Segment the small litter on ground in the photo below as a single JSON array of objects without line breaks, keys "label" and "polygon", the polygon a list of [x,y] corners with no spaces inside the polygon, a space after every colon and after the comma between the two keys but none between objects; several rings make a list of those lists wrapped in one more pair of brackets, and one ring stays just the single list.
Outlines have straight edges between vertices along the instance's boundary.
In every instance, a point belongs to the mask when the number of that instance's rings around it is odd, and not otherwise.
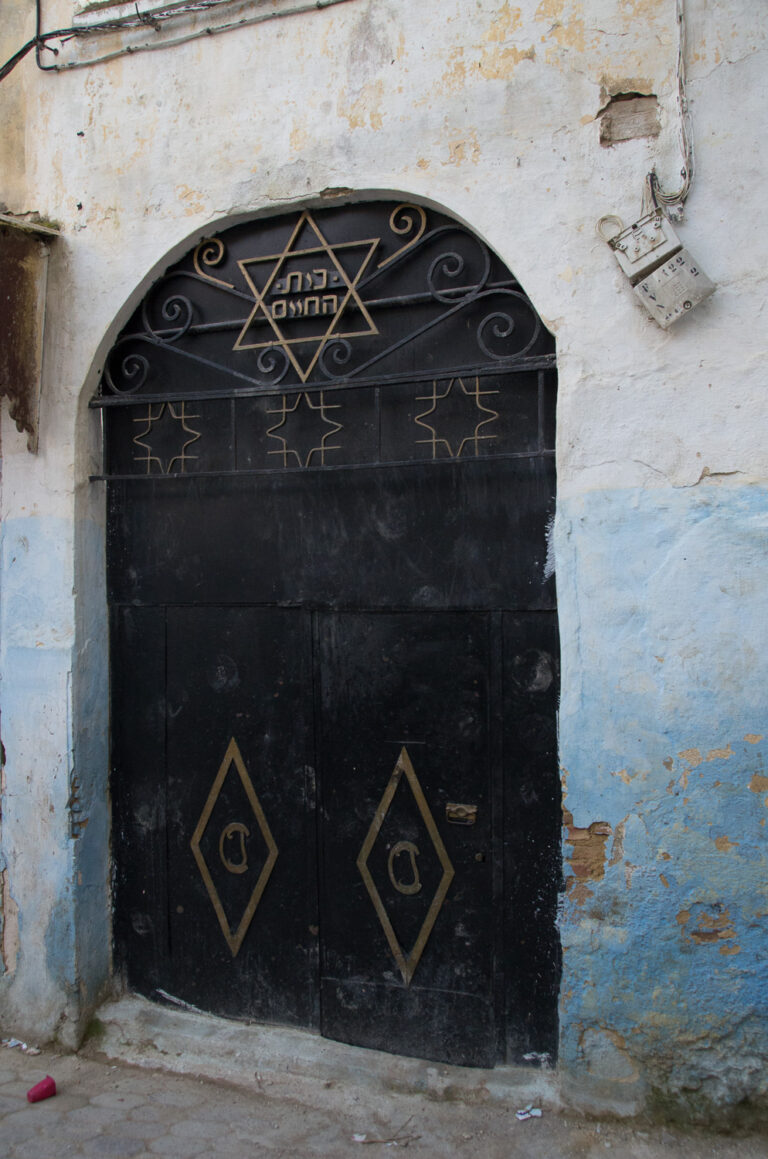
[{"label": "small litter on ground", "polygon": [[411,1143],[418,1141],[421,1136],[414,1134],[405,1134],[405,1129],[411,1121],[412,1115],[391,1137],[385,1138],[370,1137],[365,1133],[356,1133],[352,1135],[352,1140],[361,1144],[376,1145],[387,1147],[406,1147]]},{"label": "small litter on ground", "polygon": [[543,1113],[541,1109],[536,1107],[532,1104],[528,1104],[527,1106],[515,1112],[517,1120],[523,1121],[534,1118],[541,1118]]},{"label": "small litter on ground", "polygon": [[56,1095],[56,1084],[52,1077],[47,1075],[27,1091],[27,1100],[31,1103],[41,1102]]},{"label": "small litter on ground", "polygon": [[0,1044],[7,1047],[9,1049],[20,1047],[22,1051],[34,1056],[40,1055],[41,1052],[39,1048],[28,1046],[28,1044],[17,1038],[9,1038],[0,1040]]}]

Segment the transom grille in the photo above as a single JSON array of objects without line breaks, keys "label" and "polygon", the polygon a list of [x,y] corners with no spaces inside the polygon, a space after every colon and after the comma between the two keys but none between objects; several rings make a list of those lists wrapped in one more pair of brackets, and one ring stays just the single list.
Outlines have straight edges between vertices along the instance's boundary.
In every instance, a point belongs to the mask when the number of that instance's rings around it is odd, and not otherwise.
[{"label": "transom grille", "polygon": [[195,249],[158,279],[111,349],[94,405],[106,411],[104,477],[261,473],[548,454],[554,447],[555,367],[554,342],[514,277],[482,241],[446,216],[413,204],[367,203],[291,214],[236,226],[200,242]]}]

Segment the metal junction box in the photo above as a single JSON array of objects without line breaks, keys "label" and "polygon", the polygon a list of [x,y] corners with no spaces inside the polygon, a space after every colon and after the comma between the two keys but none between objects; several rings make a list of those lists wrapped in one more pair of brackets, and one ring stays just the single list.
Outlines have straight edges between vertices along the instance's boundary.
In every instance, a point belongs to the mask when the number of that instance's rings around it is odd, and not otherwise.
[{"label": "metal junction box", "polygon": [[630,279],[633,285],[661,263],[680,249],[681,245],[670,224],[660,212],[646,215],[611,239],[610,244],[623,271]]},{"label": "metal junction box", "polygon": [[[624,227],[620,219],[611,215],[603,218],[598,224],[598,230],[614,251],[617,260],[647,311],[662,328],[666,329],[714,292],[715,286],[700,269],[688,251],[684,249],[672,226],[659,209],[645,215],[628,227]],[[609,223],[619,230],[611,236],[606,235],[605,228]]]},{"label": "metal junction box", "polygon": [[634,287],[635,293],[652,316],[662,328],[667,328],[695,306],[713,293],[716,287],[698,268],[688,251],[681,248],[671,259],[655,269]]}]

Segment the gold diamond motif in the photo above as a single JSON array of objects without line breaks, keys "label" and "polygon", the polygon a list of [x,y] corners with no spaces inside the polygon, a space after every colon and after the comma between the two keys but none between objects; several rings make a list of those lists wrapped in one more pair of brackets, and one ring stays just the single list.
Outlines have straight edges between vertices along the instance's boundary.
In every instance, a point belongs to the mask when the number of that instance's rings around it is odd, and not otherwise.
[{"label": "gold diamond motif", "polygon": [[[238,953],[269,879],[278,855],[278,850],[261,805],[250,778],[234,736],[230,741],[190,843],[193,854],[203,879],[222,931],[233,957]],[[226,779],[233,765],[240,780],[262,836],[267,847],[268,855],[259,875],[245,910],[236,929],[232,931],[200,844]],[[221,855],[225,866],[231,872],[239,874],[245,871],[246,866],[230,863]],[[248,831],[244,825],[238,823],[227,826],[227,830]]]},{"label": "gold diamond motif", "polygon": [[[309,212],[304,211],[282,253],[237,261],[238,265],[255,299],[255,304],[233,348],[237,351],[281,346],[302,382],[306,382],[328,341],[378,334],[378,330],[358,293],[357,286],[379,243],[380,238],[330,244],[323,235]],[[297,317],[315,322],[319,328],[317,333],[290,337],[291,322]],[[364,250],[355,273],[349,276],[340,260],[342,251]],[[255,342],[246,340],[254,322],[266,322],[273,332],[268,340]],[[298,270],[290,270],[291,259],[311,259],[321,263],[320,267],[300,274]],[[350,306],[358,313],[360,324],[345,330],[339,324],[345,311]],[[261,290],[255,276],[261,263],[273,263]],[[295,348],[301,345],[314,347],[308,363],[302,365]],[[279,313],[266,302],[267,295],[280,293],[284,309]],[[299,248],[297,243],[305,227],[313,243]],[[302,297],[289,300],[291,280],[298,277],[297,293]],[[305,297],[307,289],[311,290],[311,296]],[[308,310],[311,302],[315,311]]]},{"label": "gold diamond motif", "polygon": [[[362,877],[406,987],[410,984],[446,896],[455,872],[439,833],[406,748],[402,747],[399,756],[357,859],[357,867]],[[411,951],[407,954],[401,947],[379,892],[368,867],[368,859],[387,815],[403,775],[405,776],[443,871],[439,884]]]}]

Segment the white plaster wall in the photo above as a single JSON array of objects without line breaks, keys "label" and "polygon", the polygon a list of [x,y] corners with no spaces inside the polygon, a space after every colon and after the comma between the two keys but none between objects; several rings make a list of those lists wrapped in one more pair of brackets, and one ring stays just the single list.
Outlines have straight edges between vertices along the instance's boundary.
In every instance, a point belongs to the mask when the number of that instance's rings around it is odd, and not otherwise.
[{"label": "white plaster wall", "polygon": [[[586,744],[579,725],[595,672],[606,673],[607,688],[656,680],[652,655],[625,649],[611,577],[586,584],[583,569],[605,546],[582,508],[592,495],[609,496],[608,535],[637,507],[637,495],[653,492],[669,541],[683,534],[693,516],[665,496],[692,488],[719,493],[765,482],[768,454],[764,433],[766,231],[760,227],[766,163],[760,148],[766,125],[765,23],[746,0],[688,0],[690,97],[696,142],[697,175],[680,235],[718,287],[716,295],[666,334],[647,318],[594,227],[598,216],[616,211],[629,222],[639,212],[643,178],[654,163],[667,187],[676,184],[679,167],[675,97],[676,24],[673,0],[476,0],[352,0],[328,9],[70,73],[42,75],[28,58],[0,88],[0,107],[24,108],[26,169],[9,184],[15,212],[36,209],[61,223],[63,236],[52,256],[40,454],[33,460],[7,420],[3,426],[5,556],[32,520],[42,529],[17,585],[3,577],[3,720],[8,761],[3,830],[10,885],[21,912],[19,958],[0,984],[0,1008],[42,1033],[78,1019],[107,973],[106,868],[72,850],[62,788],[51,812],[39,812],[49,787],[67,780],[73,763],[63,690],[66,673],[75,672],[75,735],[90,728],[83,772],[93,810],[104,812],[104,666],[99,491],[86,482],[98,436],[84,403],[95,388],[101,357],[152,275],[216,220],[265,212],[317,197],[329,187],[400,192],[444,206],[481,234],[514,270],[557,339],[560,383],[558,458],[560,507],[556,547],[564,654],[561,746],[575,824],[585,826],[614,809],[610,787],[595,802],[593,754],[602,744],[600,712],[594,711]],[[601,148],[595,116],[611,91],[654,91],[661,103],[662,136]],[[39,944],[62,897],[76,920],[78,855],[85,859],[91,902],[88,947],[64,944],[47,959]],[[17,716],[13,632],[30,665],[39,653],[52,663],[46,701]],[[565,1006],[563,1060],[578,1072],[601,1016]],[[712,601],[712,576],[728,568],[701,546],[697,573],[681,575],[691,602]],[[567,986],[592,969],[583,937],[574,935],[566,947]],[[635,744],[636,722],[630,710],[614,721],[616,758]],[[642,711],[657,713],[659,732],[677,746],[675,711],[663,698]],[[694,677],[691,730],[711,720],[711,706]],[[42,866],[26,835],[34,814],[53,859]],[[660,549],[646,530],[646,542],[625,542],[624,550],[645,552],[652,572]],[[70,0],[47,4],[49,24],[70,20]],[[765,636],[756,604],[738,632]],[[641,574],[635,605],[646,629],[648,592]],[[631,1074],[645,1073],[652,1047],[639,1045]],[[611,947],[594,975],[610,982]],[[658,790],[651,786],[635,807],[641,815]],[[39,745],[44,729],[54,738],[52,751]],[[741,640],[719,643],[738,657]],[[573,930],[585,929],[576,902]],[[678,655],[679,680],[692,680]],[[748,555],[755,568],[760,538]],[[90,833],[103,832],[103,814]]]}]

